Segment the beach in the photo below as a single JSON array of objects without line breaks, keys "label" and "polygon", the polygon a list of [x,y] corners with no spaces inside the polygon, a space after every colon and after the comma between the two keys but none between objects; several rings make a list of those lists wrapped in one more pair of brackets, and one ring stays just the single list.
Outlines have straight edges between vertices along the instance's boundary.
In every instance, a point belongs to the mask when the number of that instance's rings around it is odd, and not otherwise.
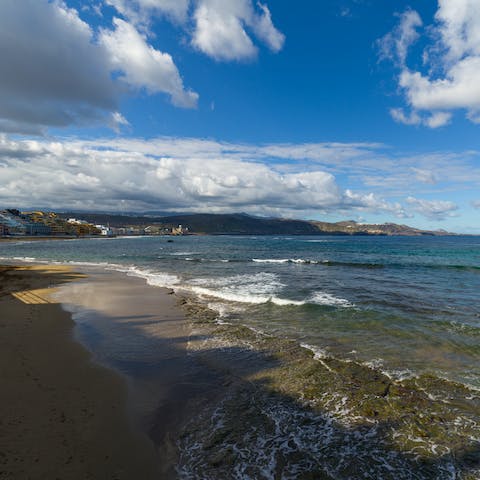
[{"label": "beach", "polygon": [[[325,479],[450,479],[453,471],[460,479],[478,479],[479,467],[478,421],[480,409],[480,396],[469,386],[430,374],[395,374],[377,364],[336,355],[280,331],[291,324],[297,329],[306,328],[299,320],[301,312],[323,320],[321,335],[327,336],[326,318],[339,321],[369,314],[337,294],[309,297],[328,304],[284,300],[276,274],[329,276],[347,269],[349,277],[387,275],[390,267],[372,268],[373,262],[328,264],[311,257],[319,245],[307,238],[296,240],[309,246],[309,262],[290,256],[273,258],[271,250],[255,253],[255,261],[238,262],[238,247],[246,242],[250,250],[260,239],[183,239],[171,244],[159,239],[60,242],[10,247],[31,264],[38,256],[70,255],[69,267],[43,260],[38,266],[2,271],[1,311],[12,312],[2,323],[12,330],[4,338],[2,365],[19,364],[3,373],[10,385],[8,404],[20,409],[7,414],[11,427],[1,434],[6,472],[28,472],[24,478],[46,478],[43,471],[37,475],[38,462],[70,478],[88,478],[85,472],[106,472],[91,478],[117,478],[242,479],[246,478]],[[167,264],[196,273],[197,277],[180,284],[179,277],[164,269]],[[52,440],[44,441],[45,421],[51,422]],[[51,323],[31,323],[32,317],[57,319]],[[470,269],[456,269],[461,276],[477,274]],[[205,279],[206,269],[224,275]],[[43,438],[38,456],[33,456],[38,438]],[[36,397],[43,410],[29,408]],[[207,257],[207,248],[215,245],[214,258]],[[26,351],[30,357],[28,370],[22,363]],[[441,361],[442,349],[430,350]],[[19,428],[29,432],[16,441]],[[287,239],[268,240],[289,246]],[[227,251],[233,244],[237,247],[229,258]],[[68,437],[68,446],[55,447]],[[270,293],[276,288],[277,296],[264,299]],[[88,425],[82,408],[89,409]],[[33,378],[49,388],[42,390]],[[46,461],[54,451],[56,461]],[[205,252],[197,254],[203,241]],[[227,246],[217,258],[223,242]],[[154,270],[155,261],[163,267]]]},{"label": "beach", "polygon": [[[187,343],[194,341],[185,315],[172,291],[148,286],[143,280],[96,268],[77,268],[77,273],[67,266],[51,265],[1,266],[0,275],[0,326],[2,330],[0,359],[2,380],[0,448],[2,463],[0,478],[16,480],[54,478],[83,479],[164,479],[177,478],[178,449],[177,440],[183,427],[206,405],[222,395],[226,382],[224,373],[198,362],[187,355]],[[94,324],[95,334],[88,326]]]},{"label": "beach", "polygon": [[126,410],[127,388],[125,381],[118,375],[93,363],[90,354],[72,338],[73,323],[70,314],[51,298],[52,287],[77,280],[79,276],[66,267],[11,267],[0,268],[0,357],[2,393],[0,397],[1,424],[0,435],[0,478],[12,480],[31,479],[107,479],[158,478],[157,454],[147,437],[133,429]]}]

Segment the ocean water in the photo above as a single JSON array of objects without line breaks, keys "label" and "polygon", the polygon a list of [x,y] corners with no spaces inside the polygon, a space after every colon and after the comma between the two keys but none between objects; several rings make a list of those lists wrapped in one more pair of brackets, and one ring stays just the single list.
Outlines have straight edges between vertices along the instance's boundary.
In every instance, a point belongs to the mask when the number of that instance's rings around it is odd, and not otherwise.
[{"label": "ocean water", "polygon": [[[296,366],[293,377],[308,373],[303,384],[283,371],[284,383],[301,390],[314,376],[322,386],[318,393],[305,392],[304,398],[314,399],[316,411],[266,396],[257,402],[257,410],[251,411],[249,390],[236,391],[198,417],[189,434],[182,437],[179,478],[333,478],[478,479],[480,470],[480,237],[379,237],[193,236],[189,237],[141,237],[0,244],[0,258],[9,259],[95,265],[143,278],[150,286],[169,287],[196,300],[216,312],[216,322],[226,332],[245,327],[279,344],[288,341],[312,351],[323,371],[317,372]],[[244,405],[254,423],[234,423]],[[385,391],[374,392],[381,383]],[[383,414],[389,421],[377,421]]]},{"label": "ocean water", "polygon": [[227,322],[237,322],[271,334],[295,339],[319,353],[368,363],[398,377],[427,372],[480,389],[480,237],[275,237],[191,236],[174,238],[170,243],[170,237],[148,237],[0,244],[0,257],[7,258],[97,264],[143,277],[151,284],[193,293],[209,304]]}]

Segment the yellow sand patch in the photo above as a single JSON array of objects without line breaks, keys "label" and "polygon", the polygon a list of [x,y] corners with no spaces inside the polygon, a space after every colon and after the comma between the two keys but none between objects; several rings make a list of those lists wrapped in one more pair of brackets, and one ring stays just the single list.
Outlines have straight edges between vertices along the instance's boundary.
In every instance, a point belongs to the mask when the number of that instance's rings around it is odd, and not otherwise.
[{"label": "yellow sand patch", "polygon": [[38,290],[27,290],[25,291],[12,293],[12,296],[26,304],[46,304],[51,303],[44,295],[48,292],[44,289],[40,289]]}]

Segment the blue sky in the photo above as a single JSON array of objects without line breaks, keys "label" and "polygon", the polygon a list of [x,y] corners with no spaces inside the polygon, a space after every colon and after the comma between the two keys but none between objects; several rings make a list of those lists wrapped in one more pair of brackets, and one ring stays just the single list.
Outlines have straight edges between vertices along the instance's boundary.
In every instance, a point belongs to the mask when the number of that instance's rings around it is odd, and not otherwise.
[{"label": "blue sky", "polygon": [[224,212],[243,211],[256,214],[332,220],[349,219],[372,222],[391,222],[480,234],[480,7],[472,0],[435,0],[420,2],[358,0],[292,1],[210,0],[105,0],[91,1],[3,0],[0,4],[0,138],[0,206],[94,209],[129,211],[163,210]]}]

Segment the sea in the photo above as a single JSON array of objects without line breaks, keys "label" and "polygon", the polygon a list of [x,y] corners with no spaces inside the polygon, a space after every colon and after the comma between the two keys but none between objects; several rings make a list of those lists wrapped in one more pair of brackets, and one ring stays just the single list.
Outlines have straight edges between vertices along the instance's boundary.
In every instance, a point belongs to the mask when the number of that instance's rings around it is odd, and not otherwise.
[{"label": "sea", "polygon": [[[462,446],[446,443],[441,451],[430,444],[436,463],[428,463],[413,446],[407,461],[423,461],[419,467],[401,467],[386,457],[358,471],[358,476],[328,460],[316,465],[317,473],[302,477],[300,472],[313,469],[289,467],[272,467],[271,457],[263,469],[255,473],[237,466],[229,474],[229,478],[480,478],[480,265],[480,236],[423,236],[419,237],[349,236],[197,236],[172,237],[157,236],[0,243],[0,259],[97,266],[144,279],[149,285],[170,288],[180,295],[190,296],[216,314],[216,322],[227,329],[241,326],[259,334],[285,341],[312,352],[313,357],[330,369],[339,364],[354,365],[377,372],[394,384],[413,386],[430,400],[445,405],[455,396],[454,405],[447,412],[458,408],[460,412],[445,429],[446,436],[465,421]],[[329,441],[325,436],[301,436],[312,429],[311,417],[309,424],[299,431],[293,442],[313,459],[322,454],[317,443]],[[217,478],[213,472],[201,474],[186,461],[178,475],[185,478]],[[343,434],[347,435],[352,425],[333,413],[335,422],[343,422]],[[275,417],[280,418],[285,405],[270,406]],[[296,450],[277,440],[276,454],[283,448]],[[191,439],[190,451],[200,448],[198,439]],[[296,415],[291,414],[288,421],[293,434]],[[433,413],[428,423],[442,423]],[[355,456],[350,439],[345,446]],[[340,446],[336,443],[336,457],[341,459]],[[362,435],[375,435],[366,426]],[[460,398],[471,403],[459,407]],[[197,467],[200,460],[189,458]],[[418,431],[419,444],[425,440]],[[335,383],[328,388],[334,393]],[[270,446],[275,444],[273,433]],[[436,435],[428,430],[426,436]],[[277,428],[277,439],[282,437]]]}]

